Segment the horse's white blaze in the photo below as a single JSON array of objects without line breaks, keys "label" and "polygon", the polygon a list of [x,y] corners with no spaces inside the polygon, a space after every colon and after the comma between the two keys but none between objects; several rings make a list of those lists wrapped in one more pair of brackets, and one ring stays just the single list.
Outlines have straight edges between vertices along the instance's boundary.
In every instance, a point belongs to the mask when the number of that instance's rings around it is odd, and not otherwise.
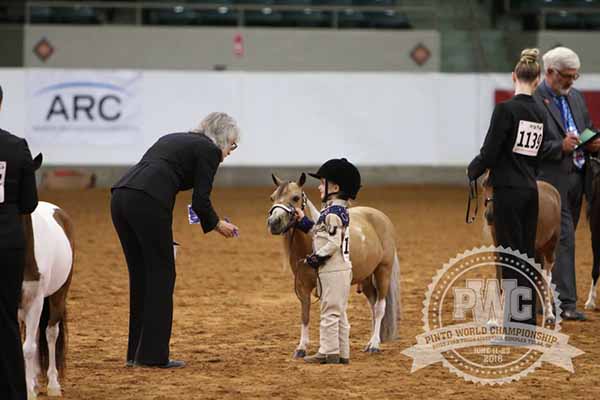
[{"label": "horse's white blaze", "polygon": [[56,367],[56,344],[59,334],[59,325],[58,323],[53,326],[48,326],[45,333],[46,335],[48,346],[49,364],[47,376],[48,378],[48,384],[47,391],[49,396],[61,396],[61,389],[60,385],[58,381],[58,371]]},{"label": "horse's white blaze", "polygon": [[301,324],[301,336],[299,344],[297,348],[297,350],[305,350],[308,348],[309,342],[309,326],[307,325]]},{"label": "horse's white blaze", "polygon": [[42,277],[40,281],[42,286],[41,289],[45,297],[49,296],[59,290],[67,280],[72,266],[72,250],[69,241],[62,228],[54,218],[54,213],[59,208],[52,204],[44,202],[39,202],[38,206],[32,215],[32,220],[35,243],[35,256],[39,271]]},{"label": "horse's white blaze", "polygon": [[[280,208],[276,208],[272,210],[271,214],[268,218],[268,223],[271,224],[273,220],[274,221],[280,220],[289,214],[284,209]],[[284,207],[284,205],[279,204],[279,206]]]},{"label": "horse's white blaze", "polygon": [[586,301],[585,305],[585,309],[592,310],[596,309],[596,303],[597,289],[598,283],[597,281],[595,285],[593,281],[591,284],[590,290],[587,301]]}]

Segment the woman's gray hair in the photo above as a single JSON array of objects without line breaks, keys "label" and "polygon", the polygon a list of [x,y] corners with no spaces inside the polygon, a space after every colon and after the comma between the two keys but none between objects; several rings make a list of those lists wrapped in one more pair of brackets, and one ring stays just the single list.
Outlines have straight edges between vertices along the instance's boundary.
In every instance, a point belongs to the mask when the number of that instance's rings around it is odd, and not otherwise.
[{"label": "woman's gray hair", "polygon": [[577,54],[572,50],[568,48],[564,47],[557,47],[550,50],[543,55],[543,60],[545,72],[549,70],[547,69],[552,69],[560,71],[566,69],[579,69],[581,65],[580,60]]},{"label": "woman's gray hair", "polygon": [[239,139],[240,132],[235,119],[223,112],[214,112],[209,114],[204,118],[196,129],[191,131],[197,133],[202,133],[212,139],[219,148],[223,149],[227,146],[229,141],[235,141]]}]

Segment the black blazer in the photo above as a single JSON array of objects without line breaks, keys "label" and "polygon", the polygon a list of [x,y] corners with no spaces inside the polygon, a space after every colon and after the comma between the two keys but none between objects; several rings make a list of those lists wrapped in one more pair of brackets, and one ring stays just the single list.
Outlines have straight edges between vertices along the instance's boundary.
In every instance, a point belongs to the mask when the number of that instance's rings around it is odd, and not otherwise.
[{"label": "black blazer", "polygon": [[0,129],[0,164],[5,167],[0,169],[0,185],[4,187],[0,189],[0,202],[0,248],[25,248],[25,241],[21,219],[21,214],[31,214],[37,206],[38,200],[35,176],[35,168],[28,145],[25,139],[20,138]]},{"label": "black blazer", "polygon": [[204,233],[214,229],[220,219],[212,206],[210,198],[214,177],[222,158],[222,150],[209,138],[203,134],[187,132],[169,134],[162,137],[145,153],[140,162],[133,167],[119,180],[113,185],[112,189],[123,188],[129,188],[143,191],[158,201],[169,210],[173,210],[177,193],[193,188],[192,207],[199,217]]},{"label": "black blazer", "polygon": [[[538,170],[540,151],[546,138],[543,127],[546,123],[545,112],[536,103],[532,96],[519,94],[510,99],[495,106],[488,131],[479,155],[474,158],[468,167],[468,174],[470,179],[475,179],[482,175],[486,169],[490,170],[490,183],[495,187],[527,188],[537,190],[536,178]],[[544,136],[540,135],[543,130]]]},{"label": "black blazer", "polygon": [[[573,153],[567,155],[562,152],[562,142],[566,134],[560,110],[554,101],[553,96],[546,84],[543,81],[538,87],[534,93],[534,99],[547,113],[547,123],[544,127],[544,142],[541,149],[541,159],[538,178],[554,185],[559,191],[563,197],[564,202],[567,189],[567,179],[568,174],[576,170],[573,161]],[[583,95],[577,90],[572,87],[567,96],[567,100],[576,125],[580,133],[587,128],[593,129],[588,110]],[[590,164],[586,160],[586,166]]]}]

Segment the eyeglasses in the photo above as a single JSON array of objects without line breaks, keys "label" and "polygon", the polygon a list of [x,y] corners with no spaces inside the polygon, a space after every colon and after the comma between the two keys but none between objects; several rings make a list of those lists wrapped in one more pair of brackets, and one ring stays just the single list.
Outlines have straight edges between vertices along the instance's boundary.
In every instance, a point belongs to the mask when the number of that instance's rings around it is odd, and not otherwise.
[{"label": "eyeglasses", "polygon": [[565,79],[569,79],[575,81],[580,77],[580,75],[579,73],[571,74],[566,74],[558,70],[555,70],[561,77]]},{"label": "eyeglasses", "polygon": [[238,148],[238,144],[234,142],[235,143],[232,143],[230,147],[230,151],[233,151],[237,149]]}]

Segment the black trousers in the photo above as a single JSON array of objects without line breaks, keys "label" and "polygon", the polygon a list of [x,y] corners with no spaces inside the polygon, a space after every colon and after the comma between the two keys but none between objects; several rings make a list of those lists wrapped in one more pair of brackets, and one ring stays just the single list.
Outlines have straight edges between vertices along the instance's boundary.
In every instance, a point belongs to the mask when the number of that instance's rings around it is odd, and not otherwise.
[{"label": "black trousers", "polygon": [[27,392],[25,378],[25,371],[18,317],[18,310],[22,285],[25,259],[24,249],[0,249],[0,398],[11,400],[27,400]]},{"label": "black trousers", "polygon": [[125,188],[113,190],[111,202],[112,219],[123,249],[128,267],[130,286],[130,312],[127,360],[152,365],[166,364],[169,359],[169,343],[171,334],[173,310],[173,294],[176,276],[173,250],[172,213],[144,192]]},{"label": "black trousers", "polygon": [[580,216],[585,184],[585,175],[581,171],[574,170],[565,177],[564,187],[565,192],[561,194],[561,231],[559,248],[558,249],[556,262],[554,267],[552,277],[558,292],[562,310],[575,310],[577,298],[575,259],[575,234]]},{"label": "black trousers", "polygon": [[[497,245],[510,248],[528,255],[531,259],[535,258],[535,245],[538,214],[538,193],[536,189],[530,189],[503,187],[494,187],[494,223]],[[518,286],[530,288],[532,296],[530,300],[521,299],[520,307],[531,306],[531,318],[524,320],[514,320],[511,316],[510,321],[536,325],[536,291],[534,286],[523,274],[505,266],[502,270],[502,279],[515,279]],[[505,301],[505,305],[509,304],[508,297]]]}]

